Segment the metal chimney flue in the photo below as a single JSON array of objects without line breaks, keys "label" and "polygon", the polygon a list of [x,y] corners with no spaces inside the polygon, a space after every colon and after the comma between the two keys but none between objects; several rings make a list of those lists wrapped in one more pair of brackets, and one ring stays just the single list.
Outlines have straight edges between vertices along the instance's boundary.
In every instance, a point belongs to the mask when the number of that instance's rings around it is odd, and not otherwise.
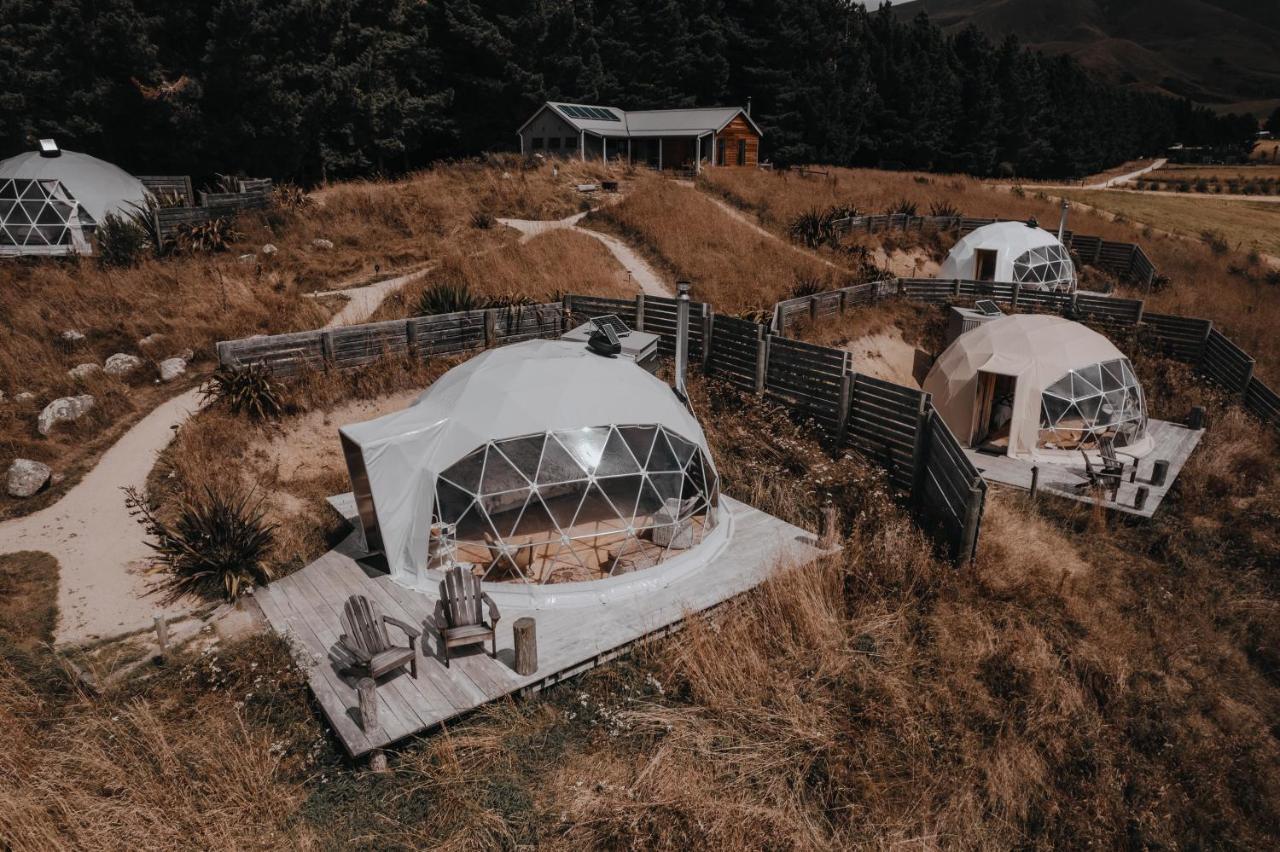
[{"label": "metal chimney flue", "polygon": [[1064,199],[1061,205],[1061,214],[1059,227],[1057,235],[1058,241],[1062,244],[1067,224],[1069,209],[1069,202]]},{"label": "metal chimney flue", "polygon": [[688,345],[690,302],[689,292],[691,287],[690,282],[682,280],[677,282],[677,321],[675,345],[675,390],[682,399],[687,399],[686,378],[688,359]]},{"label": "metal chimney flue", "polygon": [[752,107],[752,99],[749,95],[746,100],[745,112],[748,117],[752,116],[751,115]]}]

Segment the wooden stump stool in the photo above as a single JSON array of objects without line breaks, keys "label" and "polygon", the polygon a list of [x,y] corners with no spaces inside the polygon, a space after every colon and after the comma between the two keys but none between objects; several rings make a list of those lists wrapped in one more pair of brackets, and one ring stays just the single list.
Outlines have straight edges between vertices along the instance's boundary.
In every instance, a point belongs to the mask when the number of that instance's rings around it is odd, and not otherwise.
[{"label": "wooden stump stool", "polygon": [[515,657],[515,671],[522,676],[532,675],[537,669],[536,623],[532,617],[521,617],[514,621],[513,626]]}]

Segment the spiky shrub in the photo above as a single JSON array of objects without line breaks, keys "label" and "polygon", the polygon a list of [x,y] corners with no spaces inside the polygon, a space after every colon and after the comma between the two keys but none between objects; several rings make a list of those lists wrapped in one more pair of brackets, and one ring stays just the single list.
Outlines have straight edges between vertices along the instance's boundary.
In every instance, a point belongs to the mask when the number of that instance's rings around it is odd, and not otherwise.
[{"label": "spiky shrub", "polygon": [[95,237],[98,260],[100,264],[106,267],[131,267],[136,265],[148,248],[149,242],[146,230],[132,220],[117,215],[113,213],[106,216],[96,229]]},{"label": "spiky shrub", "polygon": [[829,242],[831,238],[830,217],[825,213],[815,208],[802,213],[793,219],[788,228],[791,239],[809,248],[817,248]]},{"label": "spiky shrub", "polygon": [[481,230],[487,230],[492,228],[496,221],[494,216],[486,210],[476,210],[471,214],[470,221],[473,228]]},{"label": "spiky shrub", "polygon": [[143,204],[129,202],[130,209],[127,214],[131,224],[142,231],[146,236],[147,243],[156,256],[162,256],[169,246],[161,233],[154,211],[165,206],[153,197],[148,197]]},{"label": "spiky shrub", "polygon": [[472,293],[465,284],[445,281],[439,281],[428,286],[419,296],[417,304],[417,314],[421,316],[477,310],[483,309],[486,305]]},{"label": "spiky shrub", "polygon": [[939,200],[931,203],[929,209],[929,215],[933,217],[958,218],[962,215],[957,207],[949,201]]},{"label": "spiky shrub", "polygon": [[790,298],[796,298],[809,297],[823,292],[827,289],[822,282],[817,279],[809,277],[798,277],[790,290]]},{"label": "spiky shrub", "polygon": [[143,525],[150,539],[146,543],[155,553],[153,570],[161,576],[154,589],[166,606],[190,595],[206,599],[223,598],[234,601],[255,584],[264,585],[272,579],[272,572],[266,561],[278,526],[266,520],[262,498],[251,491],[220,492],[205,484],[197,494],[180,496],[173,521],[160,519],[145,493],[133,488],[126,489],[126,501],[131,514]]},{"label": "spiky shrub", "polygon": [[278,209],[289,211],[297,211],[311,207],[313,202],[310,196],[298,186],[290,183],[282,183],[274,186],[273,193],[273,205]]},{"label": "spiky shrub", "polygon": [[275,381],[264,364],[256,363],[240,367],[220,366],[201,389],[202,401],[212,405],[224,405],[237,415],[244,414],[256,421],[277,420],[284,412],[286,405],[283,387]]},{"label": "spiky shrub", "polygon": [[179,230],[176,242],[180,250],[192,254],[221,252],[226,251],[235,240],[242,236],[234,227],[234,220],[229,217],[219,217],[208,221],[184,226]]},{"label": "spiky shrub", "polygon": [[906,199],[900,199],[889,207],[886,212],[891,215],[900,215],[913,216],[917,215],[918,210],[918,206],[916,202]]}]

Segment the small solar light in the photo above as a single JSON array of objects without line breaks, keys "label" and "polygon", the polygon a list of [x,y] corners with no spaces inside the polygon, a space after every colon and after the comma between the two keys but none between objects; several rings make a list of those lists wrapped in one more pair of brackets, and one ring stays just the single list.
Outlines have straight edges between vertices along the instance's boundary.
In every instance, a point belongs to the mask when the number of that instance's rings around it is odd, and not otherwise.
[{"label": "small solar light", "polygon": [[61,151],[55,140],[50,138],[39,139],[40,154],[44,157],[56,157],[60,156]]}]

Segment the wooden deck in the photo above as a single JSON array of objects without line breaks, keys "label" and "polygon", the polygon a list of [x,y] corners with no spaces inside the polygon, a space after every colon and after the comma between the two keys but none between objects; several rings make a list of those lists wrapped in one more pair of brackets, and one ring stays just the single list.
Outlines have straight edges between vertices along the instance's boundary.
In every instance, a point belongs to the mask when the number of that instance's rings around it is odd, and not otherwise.
[{"label": "wooden deck", "polygon": [[[1079,487],[1086,482],[1083,461],[1077,464],[1040,463],[1038,491],[1091,504],[1100,504],[1111,510],[1146,518],[1153,516],[1203,435],[1203,430],[1194,430],[1181,425],[1158,420],[1149,420],[1148,431],[1155,443],[1153,451],[1139,462],[1136,481],[1131,483],[1126,475],[1114,500],[1096,498],[1089,490]],[[967,448],[965,452],[987,481],[1029,490],[1031,486],[1033,462],[1026,460],[985,454]],[[1164,484],[1157,487],[1150,482],[1154,462],[1160,459],[1168,460],[1170,465]],[[1134,506],[1139,487],[1146,487],[1149,492],[1144,508],[1140,510]]]},{"label": "wooden deck", "polygon": [[[333,729],[353,758],[429,729],[506,695],[534,691],[610,659],[637,641],[678,628],[688,613],[706,610],[756,586],[780,568],[807,563],[821,555],[812,534],[727,497],[722,500],[731,516],[732,536],[711,562],[668,586],[622,602],[582,607],[534,610],[504,605],[498,628],[498,659],[491,658],[479,648],[455,650],[450,669],[440,663],[433,618],[436,596],[400,587],[378,568],[356,560],[361,548],[359,533],[308,566],[257,591],[256,598],[275,631],[292,638],[311,663],[310,686]],[[341,673],[330,654],[340,632],[339,617],[345,600],[352,594],[365,594],[389,615],[423,627],[423,655],[416,680],[403,671],[386,676],[378,682],[379,730],[367,732],[360,728],[354,677]],[[524,678],[514,672],[512,623],[523,615],[536,619],[539,669]]]}]

